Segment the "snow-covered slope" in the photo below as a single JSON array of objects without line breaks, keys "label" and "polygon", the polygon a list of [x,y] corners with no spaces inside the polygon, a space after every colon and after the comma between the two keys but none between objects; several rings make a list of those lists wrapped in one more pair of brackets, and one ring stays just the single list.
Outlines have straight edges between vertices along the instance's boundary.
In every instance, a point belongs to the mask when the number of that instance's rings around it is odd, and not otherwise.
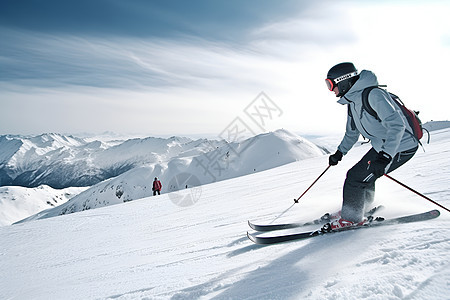
[{"label": "snow-covered slope", "polygon": [[[271,222],[293,204],[292,199],[297,198],[328,165],[327,156],[322,156],[291,163],[277,168],[241,177],[204,185],[198,201],[189,206],[178,206],[171,201],[172,193],[64,216],[29,222],[0,228],[0,299],[359,299],[428,299],[448,299],[450,276],[450,214],[442,209],[440,218],[431,221],[381,227],[323,236],[307,240],[265,247],[252,244],[246,237],[248,219],[258,222]],[[447,155],[450,144],[450,130],[434,131],[432,142],[403,167],[393,172],[392,176],[446,206],[450,206],[450,162]],[[339,165],[330,169],[304,197],[275,222],[306,221],[325,212],[340,209],[341,191],[346,171],[369,149],[366,145],[352,150]],[[381,178],[377,183],[376,204],[383,204],[386,208],[383,212],[384,217],[397,216],[436,208],[437,207],[386,178]],[[197,189],[193,188],[174,192],[180,197],[188,197]]]},{"label": "snow-covered slope", "polygon": [[74,187],[57,190],[45,185],[34,188],[28,188],[12,186],[6,187],[0,187],[0,226],[9,225],[44,210],[61,205],[74,196],[85,190],[87,188],[79,187]]},{"label": "snow-covered slope", "polygon": [[424,128],[430,131],[441,130],[441,129],[450,128],[450,121],[430,121],[423,124],[423,126]]},{"label": "snow-covered slope", "polygon": [[[274,132],[262,134],[248,139],[240,143],[233,143],[217,146],[211,145],[211,151],[191,157],[178,157],[171,160],[166,164],[162,163],[136,168],[116,177],[97,184],[78,195],[63,205],[42,212],[30,217],[26,221],[50,217],[121,203],[145,197],[152,195],[152,186],[153,178],[158,177],[162,182],[163,186],[162,193],[172,192],[189,187],[198,186],[213,182],[241,176],[269,169],[292,162],[318,156],[323,156],[323,152],[316,146],[310,142],[285,130],[279,130]],[[193,147],[189,154],[198,154],[197,147]],[[180,147],[177,142],[174,147]],[[130,150],[130,146],[124,148]]]}]

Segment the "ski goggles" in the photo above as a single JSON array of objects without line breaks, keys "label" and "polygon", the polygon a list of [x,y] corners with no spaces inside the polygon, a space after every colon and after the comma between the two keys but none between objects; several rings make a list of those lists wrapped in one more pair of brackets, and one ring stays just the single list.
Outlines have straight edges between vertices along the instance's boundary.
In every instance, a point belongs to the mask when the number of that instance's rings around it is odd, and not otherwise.
[{"label": "ski goggles", "polygon": [[328,79],[330,78],[325,79],[325,81],[329,90],[332,91],[336,87],[338,83],[347,79],[357,76],[358,73],[355,71],[356,72],[349,73],[341,76],[333,80],[334,79]]}]

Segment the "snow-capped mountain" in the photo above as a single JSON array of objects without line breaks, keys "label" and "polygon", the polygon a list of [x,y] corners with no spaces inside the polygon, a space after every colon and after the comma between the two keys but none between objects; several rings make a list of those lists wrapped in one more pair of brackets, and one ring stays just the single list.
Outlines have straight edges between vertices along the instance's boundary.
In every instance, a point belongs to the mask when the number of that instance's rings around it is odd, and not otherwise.
[{"label": "snow-capped mountain", "polygon": [[118,175],[139,166],[164,162],[176,157],[199,154],[209,150],[211,146],[219,146],[225,144],[225,141],[203,140],[193,140],[181,137],[172,137],[167,139],[150,137],[141,139],[133,139],[120,142],[107,142],[96,140],[91,140],[57,134],[45,134],[31,137],[6,135],[0,136],[0,186],[15,185],[27,187],[36,187],[40,185],[48,185],[54,188],[62,188],[78,186],[89,186]]},{"label": "snow-capped mountain", "polygon": [[[199,142],[191,142],[192,146],[191,150],[182,152],[180,143],[170,143],[163,153],[175,153],[179,155],[165,163],[161,158],[160,163],[134,168],[116,177],[99,183],[81,193],[62,205],[39,213],[25,220],[31,220],[56,216],[130,201],[152,195],[152,182],[154,177],[158,177],[162,181],[163,187],[162,192],[166,193],[199,186],[210,183],[266,170],[296,161],[323,155],[323,151],[309,141],[286,130],[279,130],[274,132],[258,135],[241,142],[217,144],[210,144],[209,152],[204,152],[205,147],[201,146],[201,151],[195,147]],[[136,154],[141,148],[136,145],[143,142],[142,140],[124,142],[120,146],[129,151],[136,146]],[[110,156],[119,156],[125,152],[116,147],[107,149],[120,154]],[[177,202],[176,195],[173,194],[172,201]],[[167,147],[165,142],[162,147]]]},{"label": "snow-capped mountain", "polygon": [[[59,208],[35,204],[33,196],[23,199],[23,203],[30,203],[29,208],[24,205],[14,205],[15,210],[25,208],[23,212],[8,213],[8,217],[3,219],[1,225],[10,224],[37,213],[31,219],[70,213],[129,201],[152,195],[151,184],[154,177],[159,177],[163,182],[163,193],[176,191],[186,188],[262,171],[291,162],[319,155],[330,150],[330,137],[321,137],[313,139],[319,148],[302,138],[285,130],[281,130],[271,133],[263,134],[239,143],[201,139],[195,140],[179,137],[172,137],[167,139],[155,138],[136,138],[123,141],[112,138],[91,139],[49,134],[34,137],[0,136],[0,145],[4,151],[0,151],[0,160],[8,162],[9,169],[21,174],[18,178],[37,175],[31,182],[40,183],[52,178],[60,182],[81,181],[85,179],[87,183],[98,182],[98,184]],[[430,131],[450,127],[450,121],[433,121],[423,125]],[[183,205],[175,192],[171,200]],[[339,143],[334,137],[333,144]],[[137,182],[131,178],[140,178]],[[9,202],[5,197],[3,203]]]},{"label": "snow-capped mountain", "polygon": [[86,189],[82,187],[74,187],[57,190],[47,186],[43,185],[36,188],[29,188],[14,186],[0,187],[0,226],[9,225],[17,221],[25,218],[40,211],[58,206],[68,201],[68,200]]}]

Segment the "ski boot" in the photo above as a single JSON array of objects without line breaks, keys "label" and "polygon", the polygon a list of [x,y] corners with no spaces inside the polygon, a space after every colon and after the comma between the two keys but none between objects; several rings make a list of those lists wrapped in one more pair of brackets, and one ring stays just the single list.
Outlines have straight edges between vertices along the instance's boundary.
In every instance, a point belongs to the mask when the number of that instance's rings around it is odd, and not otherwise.
[{"label": "ski boot", "polygon": [[373,217],[372,216],[368,216],[368,217],[363,219],[362,221],[357,223],[346,220],[342,218],[339,218],[331,222],[326,223],[321,229],[321,233],[325,233],[333,231],[337,231],[343,228],[354,226],[365,226],[369,224],[373,221]]}]

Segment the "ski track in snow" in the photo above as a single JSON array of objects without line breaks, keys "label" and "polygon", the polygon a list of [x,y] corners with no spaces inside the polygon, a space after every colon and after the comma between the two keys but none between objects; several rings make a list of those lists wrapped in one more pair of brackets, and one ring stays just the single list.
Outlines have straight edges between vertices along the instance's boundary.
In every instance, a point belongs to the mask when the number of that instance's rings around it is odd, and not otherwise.
[{"label": "ski track in snow", "polygon": [[[429,221],[372,228],[316,237],[311,239],[268,246],[255,245],[245,237],[248,219],[259,223],[270,222],[280,215],[310,184],[326,167],[329,158],[325,156],[294,163],[270,170],[203,186],[202,197],[195,205],[183,208],[174,205],[166,194],[88,211],[0,228],[0,299],[337,299],[450,299],[450,214],[442,209],[440,218]],[[450,148],[450,130],[442,130],[432,135],[432,143],[419,152],[407,165],[392,173],[393,177],[411,186],[446,206],[450,206],[449,187],[450,162],[446,150]],[[275,222],[308,221],[328,211],[339,210],[341,203],[340,195],[346,171],[368,150],[368,145],[354,148],[337,167],[333,167],[295,206]],[[386,178],[381,178],[377,184],[376,205],[383,204],[386,208],[380,213],[386,217],[397,216],[434,209],[434,205],[408,191]]]}]

